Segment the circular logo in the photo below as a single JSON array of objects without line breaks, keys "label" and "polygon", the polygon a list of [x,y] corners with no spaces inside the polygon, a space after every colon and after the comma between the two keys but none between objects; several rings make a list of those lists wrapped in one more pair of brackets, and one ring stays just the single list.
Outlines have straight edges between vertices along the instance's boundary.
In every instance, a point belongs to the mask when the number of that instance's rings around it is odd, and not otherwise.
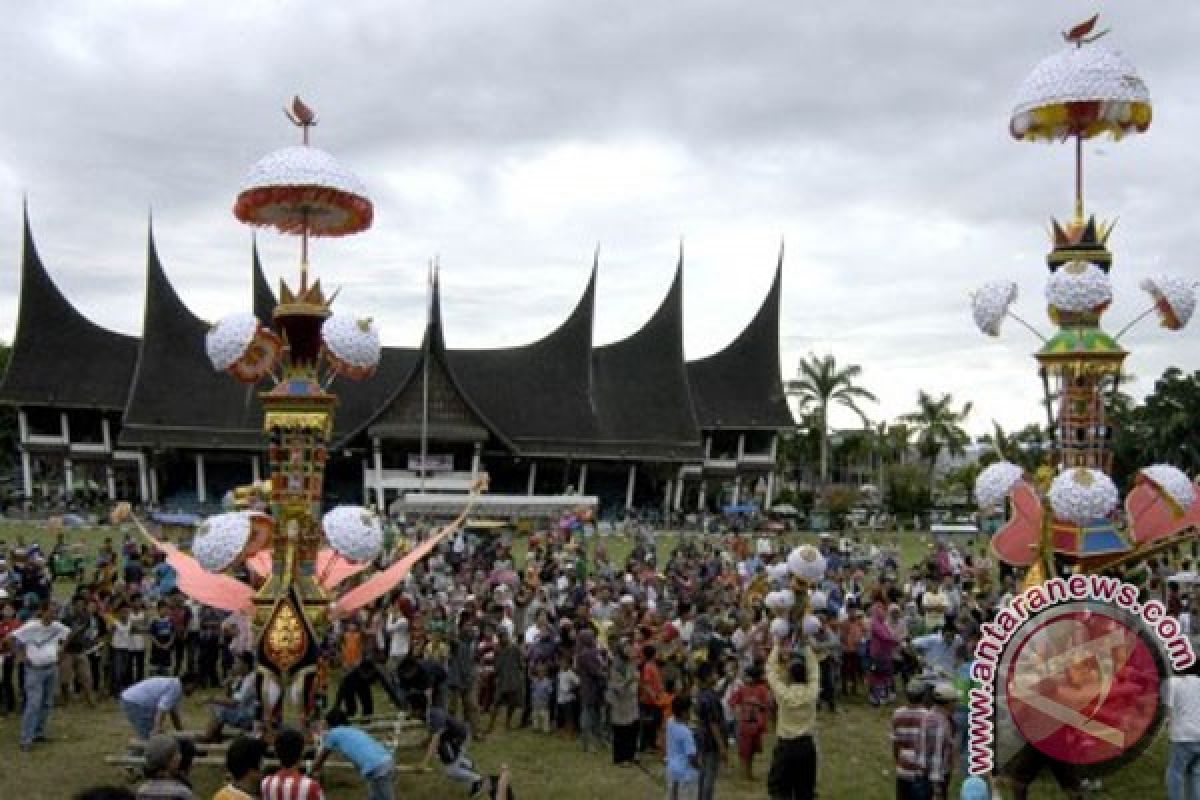
[{"label": "circular logo", "polygon": [[1019,631],[1006,653],[1007,668],[1002,676],[1009,715],[1021,738],[1045,755],[1060,762],[1087,767],[1099,767],[1131,755],[1148,743],[1162,721],[1160,684],[1169,675],[1157,644],[1130,614],[1102,604],[1071,604],[1039,616],[1026,631]]}]

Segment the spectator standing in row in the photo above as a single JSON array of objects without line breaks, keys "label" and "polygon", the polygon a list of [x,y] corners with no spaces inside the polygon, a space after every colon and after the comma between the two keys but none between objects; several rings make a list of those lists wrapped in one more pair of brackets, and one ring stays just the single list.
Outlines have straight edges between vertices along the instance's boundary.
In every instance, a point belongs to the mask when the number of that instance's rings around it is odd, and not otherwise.
[{"label": "spectator standing in row", "polygon": [[42,601],[37,616],[16,629],[11,635],[16,644],[17,662],[24,665],[25,707],[21,725],[20,744],[21,751],[29,751],[34,743],[46,739],[45,730],[58,686],[58,667],[63,648],[71,631],[57,619],[57,608],[53,601]]}]

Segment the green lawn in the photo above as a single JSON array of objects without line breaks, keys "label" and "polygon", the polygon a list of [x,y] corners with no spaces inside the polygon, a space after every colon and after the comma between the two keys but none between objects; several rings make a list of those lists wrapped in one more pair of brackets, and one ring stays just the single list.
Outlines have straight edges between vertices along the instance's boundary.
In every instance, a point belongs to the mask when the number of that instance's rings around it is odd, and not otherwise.
[{"label": "green lawn", "polygon": [[[113,700],[92,711],[77,702],[53,713],[48,733],[57,740],[26,754],[18,753],[18,717],[0,718],[0,800],[23,798],[66,798],[83,786],[124,781],[121,770],[104,765],[104,756],[120,752],[131,732]],[[481,769],[493,773],[505,762],[513,769],[515,790],[522,800],[577,798],[632,800],[662,796],[661,764],[648,764],[650,774],[611,767],[608,755],[583,754],[573,742],[523,731],[499,734],[471,748]],[[821,712],[819,723],[819,785],[821,798],[869,800],[893,797],[892,763],[888,733],[889,710],[872,709],[861,698],[849,703],[844,713]],[[1109,777],[1095,797],[1155,798],[1164,796],[1165,734],[1120,774]],[[466,792],[449,783],[440,773],[399,776],[398,797],[430,800],[465,796]],[[764,777],[769,759],[769,750],[756,762],[756,783],[743,782],[730,771],[724,773],[717,797],[738,800],[766,797]],[[366,795],[347,773],[327,773],[327,794],[332,798],[362,798]],[[203,766],[193,773],[198,797],[207,798],[222,784],[220,770]],[[919,534],[899,534],[906,566],[926,554],[928,540]],[[46,531],[26,526],[0,525],[0,537],[12,544],[18,531],[48,547],[54,540]],[[201,694],[191,698],[183,718],[188,728],[200,727],[205,718]],[[95,545],[106,535],[101,531],[68,532],[68,537]],[[1047,781],[1030,792],[1036,799],[1061,796]],[[629,544],[609,539],[609,554],[622,556]],[[420,755],[414,751],[400,751],[400,763],[412,763]],[[56,593],[68,594],[71,586],[61,581]],[[664,536],[664,558],[675,536]],[[789,537],[788,544],[814,536]],[[387,708],[387,699],[379,698],[379,708]],[[875,538],[895,538],[895,533]]]}]

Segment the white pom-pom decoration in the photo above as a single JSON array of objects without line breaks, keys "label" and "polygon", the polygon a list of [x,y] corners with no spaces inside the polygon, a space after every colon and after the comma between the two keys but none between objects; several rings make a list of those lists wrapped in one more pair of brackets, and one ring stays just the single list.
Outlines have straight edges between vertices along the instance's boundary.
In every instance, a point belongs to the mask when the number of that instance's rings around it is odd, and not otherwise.
[{"label": "white pom-pom decoration", "polygon": [[771,620],[769,627],[769,632],[773,639],[778,640],[786,639],[790,631],[790,623],[786,618],[781,617]]},{"label": "white pom-pom decoration", "polygon": [[980,472],[976,480],[974,492],[978,506],[982,509],[989,510],[1003,505],[1005,500],[1012,489],[1023,477],[1023,471],[1021,467],[1006,461],[1000,461],[990,465]]},{"label": "white pom-pom decoration", "polygon": [[766,568],[767,575],[772,581],[782,582],[786,581],[790,572],[789,568],[786,562],[769,565]]},{"label": "white pom-pom decoration", "polygon": [[329,153],[311,146],[292,146],[279,149],[263,157],[253,166],[241,185],[239,192],[282,186],[330,188],[362,197],[366,197],[366,188],[359,178],[344,167]]},{"label": "white pom-pom decoration", "polygon": [[199,564],[206,570],[212,572],[221,572],[234,564],[249,542],[252,530],[252,518],[255,512],[239,511],[215,515],[207,518],[199,526],[192,544],[192,553]]},{"label": "white pom-pom decoration", "polygon": [[1080,467],[1068,470],[1058,475],[1051,484],[1049,495],[1050,503],[1056,517],[1081,525],[1087,525],[1106,517],[1116,508],[1118,501],[1118,491],[1110,477],[1099,470]]},{"label": "white pom-pom decoration", "polygon": [[1017,283],[1010,281],[986,283],[973,293],[971,297],[974,320],[980,331],[990,336],[999,336],[1002,321],[1007,313],[1008,309],[1017,298]]},{"label": "white pom-pom decoration", "polygon": [[1195,288],[1193,283],[1176,276],[1159,276],[1143,280],[1140,285],[1142,289],[1148,292],[1153,298],[1162,326],[1174,331],[1185,327],[1194,313],[1197,301]]},{"label": "white pom-pom decoration", "polygon": [[355,319],[345,316],[333,315],[322,324],[321,334],[326,351],[337,369],[351,377],[364,377],[374,371],[379,363],[381,355],[381,345],[378,331],[371,319]]},{"label": "white pom-pom decoration", "polygon": [[1120,52],[1103,43],[1090,43],[1082,47],[1070,45],[1042,60],[1029,74],[1018,91],[1013,114],[1012,127],[1023,134],[1033,122],[1027,115],[1032,110],[1053,105],[1076,102],[1103,102],[1106,114],[1112,114],[1114,123],[1128,121],[1130,103],[1150,104],[1150,99],[1147,88],[1130,61]]},{"label": "white pom-pom decoration", "polygon": [[349,561],[356,562],[369,562],[377,556],[382,548],[383,540],[383,531],[378,517],[371,510],[358,506],[347,506],[337,506],[323,516],[322,523],[326,538],[332,548]]},{"label": "white pom-pom decoration", "polygon": [[246,354],[260,326],[258,319],[251,313],[238,313],[223,318],[207,332],[205,344],[207,354],[216,371],[225,371],[237,364]]},{"label": "white pom-pom decoration", "polygon": [[779,591],[779,601],[781,609],[792,609],[796,604],[796,597],[794,592],[790,589],[784,589]]},{"label": "white pom-pom decoration", "polygon": [[1173,466],[1164,464],[1160,464],[1140,469],[1141,476],[1151,483],[1170,499],[1180,513],[1190,508],[1196,499],[1195,486],[1184,472]]},{"label": "white pom-pom decoration", "polygon": [[1077,261],[1066,264],[1051,274],[1046,285],[1045,294],[1047,302],[1059,311],[1074,313],[1102,311],[1112,301],[1112,289],[1110,280],[1107,274],[1090,262]]},{"label": "white pom-pom decoration", "polygon": [[805,544],[795,548],[788,554],[787,563],[792,573],[801,578],[811,581],[817,581],[824,577],[826,566],[826,561],[817,548],[811,545]]},{"label": "white pom-pom decoration", "polygon": [[821,624],[819,619],[815,615],[809,614],[804,617],[802,624],[802,629],[805,636],[813,636],[820,630]]},{"label": "white pom-pom decoration", "polygon": [[828,599],[825,592],[819,590],[811,592],[809,599],[809,604],[812,610],[828,609]]}]

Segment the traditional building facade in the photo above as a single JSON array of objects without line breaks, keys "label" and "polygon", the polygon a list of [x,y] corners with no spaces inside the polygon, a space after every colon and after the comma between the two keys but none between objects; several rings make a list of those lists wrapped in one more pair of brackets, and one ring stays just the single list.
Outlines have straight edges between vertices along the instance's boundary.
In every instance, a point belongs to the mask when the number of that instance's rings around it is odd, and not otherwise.
[{"label": "traditional building facade", "polygon": [[[340,403],[326,481],[330,501],[369,502],[389,507],[408,492],[465,492],[479,473],[487,473],[493,493],[528,495],[575,493],[597,496],[606,514],[634,508],[689,511],[751,501],[769,504],[774,496],[778,436],[793,427],[780,373],[779,340],[782,258],[763,304],[742,333],[724,350],[695,362],[683,358],[682,258],[663,302],[641,329],[618,343],[593,345],[596,266],[574,311],[558,328],[533,344],[503,349],[449,349],[443,333],[440,290],[435,282],[428,325],[419,347],[386,347],[376,375],[359,383],[339,384]],[[190,508],[216,505],[228,489],[262,478],[265,446],[257,388],[217,379],[204,350],[206,323],[192,313],[173,289],[149,236],[141,339],[105,330],[83,317],[59,291],[40,259],[26,218],[17,330],[0,400],[18,411],[23,489],[27,499],[58,500],[83,492],[159,506]],[[252,259],[254,314],[269,322],[275,299],[255,253]],[[422,460],[420,443],[424,418],[428,445]]]}]

